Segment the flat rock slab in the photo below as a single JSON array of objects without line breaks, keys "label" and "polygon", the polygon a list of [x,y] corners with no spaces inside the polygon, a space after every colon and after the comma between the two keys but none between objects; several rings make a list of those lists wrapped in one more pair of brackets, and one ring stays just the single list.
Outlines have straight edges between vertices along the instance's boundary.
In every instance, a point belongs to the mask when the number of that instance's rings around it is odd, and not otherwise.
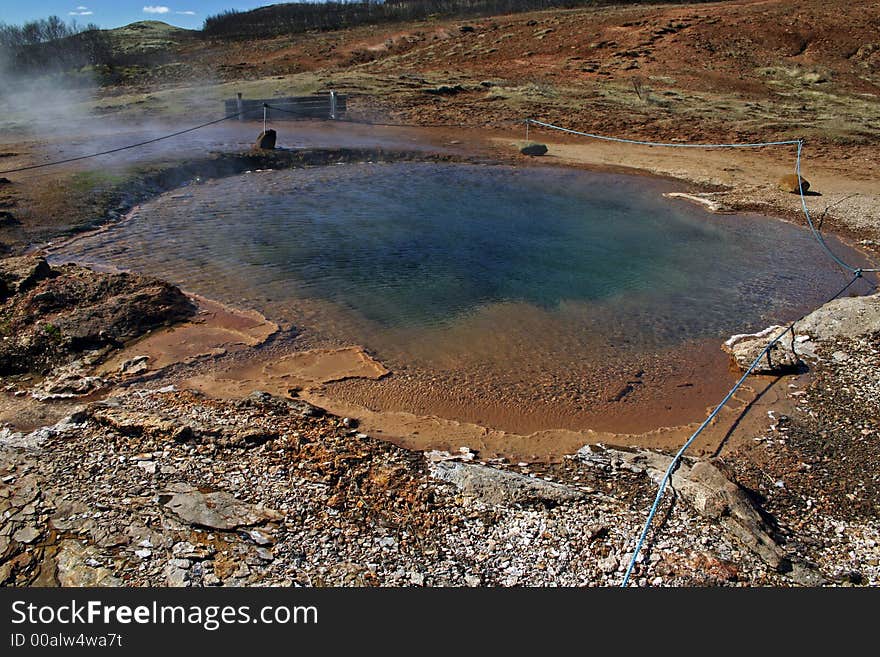
[{"label": "flat rock slab", "polygon": [[431,473],[435,478],[455,485],[465,496],[477,498],[485,502],[497,505],[540,502],[558,504],[579,500],[585,497],[585,493],[565,485],[530,477],[517,473],[479,465],[459,462],[444,461],[430,464]]},{"label": "flat rock slab", "polygon": [[278,520],[283,517],[276,511],[242,502],[226,491],[204,493],[194,489],[189,491],[173,493],[165,506],[185,522],[196,526],[227,531],[263,523],[272,520]]},{"label": "flat rock slab", "polygon": [[[753,370],[754,374],[781,374],[794,369],[803,358],[816,359],[816,345],[842,338],[855,338],[880,333],[880,293],[872,295],[837,299],[823,305],[795,324],[794,341],[789,333],[775,344]],[[734,335],[723,344],[722,349],[729,354],[741,369],[746,370],[769,342],[785,330],[782,326],[775,325],[753,334]]]},{"label": "flat rock slab", "polygon": [[846,337],[858,337],[880,332],[880,293],[866,296],[836,299],[818,308],[796,324],[796,330],[799,335],[807,335],[819,342]]}]

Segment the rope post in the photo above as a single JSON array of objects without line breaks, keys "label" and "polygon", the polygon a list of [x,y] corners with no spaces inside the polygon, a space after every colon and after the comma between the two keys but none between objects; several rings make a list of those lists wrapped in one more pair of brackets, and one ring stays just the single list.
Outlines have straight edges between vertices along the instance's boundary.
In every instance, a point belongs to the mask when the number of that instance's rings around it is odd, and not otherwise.
[{"label": "rope post", "polygon": [[265,133],[267,129],[267,116],[268,104],[264,103],[263,104],[263,133]]},{"label": "rope post", "polygon": [[337,117],[337,99],[336,92],[331,90],[330,93],[330,111],[329,118],[334,121]]},{"label": "rope post", "polygon": [[241,92],[238,92],[236,101],[237,105],[238,119],[240,121],[244,121],[244,105]]},{"label": "rope post", "polygon": [[529,141],[529,139],[530,119],[526,119],[525,121],[526,129],[526,141]]}]

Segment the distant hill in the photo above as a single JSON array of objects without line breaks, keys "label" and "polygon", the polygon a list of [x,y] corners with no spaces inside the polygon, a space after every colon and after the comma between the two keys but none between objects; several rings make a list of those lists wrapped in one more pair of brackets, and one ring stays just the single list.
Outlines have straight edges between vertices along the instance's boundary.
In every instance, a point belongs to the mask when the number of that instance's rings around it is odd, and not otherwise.
[{"label": "distant hill", "polygon": [[161,51],[166,51],[176,47],[187,41],[198,38],[198,31],[185,29],[170,25],[161,21],[150,20],[136,22],[122,27],[101,31],[108,37],[113,55],[123,55],[155,53]]}]

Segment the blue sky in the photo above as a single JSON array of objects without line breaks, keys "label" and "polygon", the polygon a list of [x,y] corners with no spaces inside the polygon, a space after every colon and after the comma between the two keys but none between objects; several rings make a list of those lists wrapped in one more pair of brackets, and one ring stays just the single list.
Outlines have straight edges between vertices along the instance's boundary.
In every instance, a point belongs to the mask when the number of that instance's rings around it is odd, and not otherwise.
[{"label": "blue sky", "polygon": [[247,10],[266,5],[273,4],[272,0],[81,0],[0,0],[0,22],[19,24],[29,20],[57,15],[67,20],[74,19],[81,24],[93,22],[104,28],[111,28],[142,20],[159,20],[185,28],[200,28],[205,17],[227,9]]}]

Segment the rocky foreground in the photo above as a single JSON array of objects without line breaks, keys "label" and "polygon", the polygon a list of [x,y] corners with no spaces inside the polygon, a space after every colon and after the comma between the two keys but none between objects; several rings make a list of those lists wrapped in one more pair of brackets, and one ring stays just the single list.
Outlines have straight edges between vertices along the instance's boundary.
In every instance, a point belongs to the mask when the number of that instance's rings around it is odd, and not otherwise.
[{"label": "rocky foreground", "polygon": [[[485,463],[467,448],[456,454],[411,452],[360,433],[353,420],[331,416],[299,400],[255,392],[241,401],[222,401],[151,382],[100,381],[62,421],[30,431],[0,427],[0,582],[5,585],[120,586],[340,585],[441,586],[586,586],[619,584],[668,457],[660,453],[587,446],[558,464]],[[812,385],[796,396],[798,408],[792,416],[774,417],[765,435],[720,459],[687,461],[676,471],[632,580],[637,585],[875,585],[880,583],[880,449],[877,445],[880,390],[880,320],[874,318],[856,335],[814,330],[809,335]],[[100,362],[120,344],[148,331],[161,306],[187,312],[175,288],[132,276],[122,279],[73,267],[54,269],[38,259],[18,259],[0,269],[4,292],[0,320],[15,322],[50,291],[55,299],[76,280],[83,286],[78,298],[19,324],[23,330],[5,334],[1,353],[28,354],[29,367],[6,368],[5,394],[44,405],[61,403],[46,396],[46,381],[65,371],[68,402],[91,363]],[[88,322],[99,340],[76,341],[78,325]],[[37,349],[48,323],[56,327],[46,352]],[[877,298],[869,298],[852,312],[870,315]],[[69,319],[86,307],[115,309],[107,313],[83,312],[79,321]]]}]

